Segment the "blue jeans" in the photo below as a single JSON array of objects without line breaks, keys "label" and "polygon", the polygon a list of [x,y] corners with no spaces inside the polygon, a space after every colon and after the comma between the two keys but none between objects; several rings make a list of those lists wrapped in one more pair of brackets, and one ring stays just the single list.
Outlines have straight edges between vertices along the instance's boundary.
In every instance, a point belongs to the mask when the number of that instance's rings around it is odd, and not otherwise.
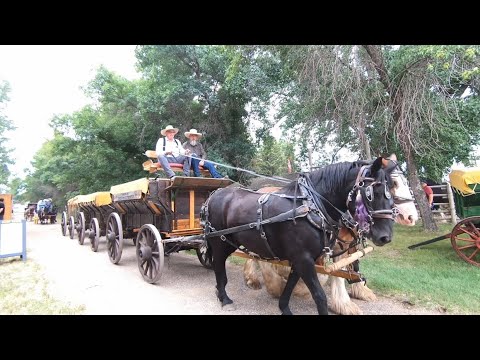
[{"label": "blue jeans", "polygon": [[[208,170],[213,178],[221,178],[223,177],[216,169],[213,164],[205,160],[204,163],[203,167]],[[191,165],[193,169],[195,178],[196,177],[201,177],[201,175],[199,167],[200,160],[192,158],[191,161]],[[196,153],[191,155],[197,157]]]}]

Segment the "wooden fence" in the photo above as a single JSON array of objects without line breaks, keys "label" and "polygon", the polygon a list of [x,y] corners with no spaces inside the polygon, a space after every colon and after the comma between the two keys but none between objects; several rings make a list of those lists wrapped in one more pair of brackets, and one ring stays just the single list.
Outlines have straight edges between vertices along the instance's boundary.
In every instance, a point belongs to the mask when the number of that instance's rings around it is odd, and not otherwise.
[{"label": "wooden fence", "polygon": [[[453,193],[449,183],[444,183],[439,185],[431,185],[432,190],[439,189],[436,194],[434,191],[434,199],[433,204],[439,206],[439,209],[435,210],[432,210],[435,220],[439,220],[445,222],[451,222],[452,224],[456,224],[458,219],[457,218],[455,208]],[[418,206],[416,202],[415,203],[418,211]],[[420,211],[419,214],[420,217]]]}]

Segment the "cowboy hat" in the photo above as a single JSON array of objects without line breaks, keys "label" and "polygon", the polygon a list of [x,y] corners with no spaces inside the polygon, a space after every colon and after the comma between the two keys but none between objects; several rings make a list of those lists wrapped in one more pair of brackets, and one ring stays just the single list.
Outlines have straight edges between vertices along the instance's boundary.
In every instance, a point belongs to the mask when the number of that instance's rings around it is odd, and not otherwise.
[{"label": "cowboy hat", "polygon": [[167,125],[166,128],[161,130],[161,135],[164,136],[165,136],[167,131],[171,130],[175,131],[175,134],[177,134],[179,130],[178,128],[175,128],[171,125]]},{"label": "cowboy hat", "polygon": [[185,132],[185,135],[188,139],[190,135],[196,135],[200,137],[203,136],[201,135],[203,134],[196,131],[198,130],[194,129],[189,130],[191,131]]}]

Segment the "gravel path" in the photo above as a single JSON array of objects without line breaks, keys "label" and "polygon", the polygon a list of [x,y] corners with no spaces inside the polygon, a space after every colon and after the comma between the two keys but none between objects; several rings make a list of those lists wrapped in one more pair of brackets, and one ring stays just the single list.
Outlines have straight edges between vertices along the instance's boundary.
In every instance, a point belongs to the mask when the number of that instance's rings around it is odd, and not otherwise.
[{"label": "gravel path", "polygon": [[[203,268],[196,257],[185,253],[174,254],[167,258],[162,277],[156,285],[147,284],[142,278],[138,270],[133,243],[131,239],[124,240],[123,257],[118,265],[113,265],[109,260],[106,250],[106,239],[101,237],[98,253],[92,252],[87,238],[81,247],[76,240],[61,236],[60,225],[36,225],[30,222],[27,225],[27,257],[40,264],[49,283],[49,289],[52,295],[73,305],[85,305],[85,314],[217,314],[227,315],[244,314],[274,315],[279,314],[278,300],[273,298],[264,290],[251,290],[244,284],[242,272],[243,267],[227,263],[227,274],[229,282],[227,286],[228,295],[235,301],[236,310],[226,312],[221,309],[215,295],[215,277],[213,271]],[[375,302],[354,301],[359,305],[365,314],[440,314],[440,312],[427,310],[414,306],[407,306],[396,300],[381,297]],[[291,298],[291,309],[294,314],[317,314],[314,301]]]}]

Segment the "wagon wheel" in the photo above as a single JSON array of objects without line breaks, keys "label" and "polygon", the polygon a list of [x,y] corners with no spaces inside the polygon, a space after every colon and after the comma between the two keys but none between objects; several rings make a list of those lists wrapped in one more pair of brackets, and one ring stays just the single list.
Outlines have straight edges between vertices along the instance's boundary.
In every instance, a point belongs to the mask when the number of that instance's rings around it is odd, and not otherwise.
[{"label": "wagon wheel", "polygon": [[71,216],[70,219],[68,227],[69,235],[72,240],[74,237],[74,233],[75,221],[73,216]]},{"label": "wagon wheel", "polygon": [[116,264],[120,261],[122,253],[123,247],[123,229],[120,217],[115,211],[109,215],[107,223],[106,233],[107,245],[107,250],[109,258],[112,263]]},{"label": "wagon wheel", "polygon": [[196,249],[197,256],[200,262],[204,267],[208,269],[212,269],[213,267],[211,250],[209,246],[207,241],[204,241],[204,242],[200,247]]},{"label": "wagon wheel", "polygon": [[65,236],[66,236],[68,226],[67,225],[67,215],[65,211],[63,213],[62,211],[61,226],[62,235]]},{"label": "wagon wheel", "polygon": [[85,232],[85,217],[83,212],[79,212],[77,216],[77,224],[76,229],[78,236],[78,242],[81,246],[82,245],[84,244]]},{"label": "wagon wheel", "polygon": [[93,252],[97,252],[99,244],[100,233],[100,229],[98,220],[97,218],[93,218],[90,222],[88,232],[88,236],[90,240],[91,245],[91,249]]},{"label": "wagon wheel", "polygon": [[451,233],[451,243],[453,248],[461,258],[472,265],[480,267],[480,216],[473,216],[465,219],[456,224]]},{"label": "wagon wheel", "polygon": [[156,227],[151,224],[146,224],[141,227],[136,240],[136,251],[139,270],[145,281],[152,284],[158,281],[161,277],[164,264],[164,249],[161,237]]}]

